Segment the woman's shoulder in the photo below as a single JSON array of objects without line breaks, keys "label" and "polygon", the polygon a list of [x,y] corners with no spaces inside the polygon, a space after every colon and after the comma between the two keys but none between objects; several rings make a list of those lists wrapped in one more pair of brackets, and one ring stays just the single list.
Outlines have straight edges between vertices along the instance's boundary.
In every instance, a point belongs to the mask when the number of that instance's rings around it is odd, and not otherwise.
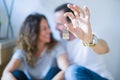
[{"label": "woman's shoulder", "polygon": [[17,48],[13,51],[16,52],[20,53],[24,53],[26,52],[22,49]]},{"label": "woman's shoulder", "polygon": [[16,49],[15,48],[14,53],[12,57],[13,58],[22,60],[25,56],[25,51],[21,49]]},{"label": "woman's shoulder", "polygon": [[14,50],[14,55],[22,56],[26,55],[26,52],[22,49],[17,48],[17,49]]}]

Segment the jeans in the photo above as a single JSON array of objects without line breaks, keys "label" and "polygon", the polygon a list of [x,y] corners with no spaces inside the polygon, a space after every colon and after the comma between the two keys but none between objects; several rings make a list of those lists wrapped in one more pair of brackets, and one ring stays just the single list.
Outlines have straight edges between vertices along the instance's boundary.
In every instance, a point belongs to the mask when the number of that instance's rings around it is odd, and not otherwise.
[{"label": "jeans", "polygon": [[109,80],[107,79],[102,77],[96,73],[86,68],[79,65],[73,64],[75,65],[71,65],[70,68],[69,66],[65,73],[65,80]]},{"label": "jeans", "polygon": [[54,67],[50,69],[45,78],[45,80],[52,80],[53,77],[60,71],[61,71],[58,67]]},{"label": "jeans", "polygon": [[[14,77],[18,80],[30,80],[26,75],[25,73],[19,70],[16,70],[12,73]],[[60,69],[56,67],[52,67],[48,72],[44,80],[52,80],[52,79],[60,70]]]},{"label": "jeans", "polygon": [[26,77],[25,73],[19,70],[14,70],[16,71],[12,72],[13,76],[18,80],[29,80],[27,76]]}]

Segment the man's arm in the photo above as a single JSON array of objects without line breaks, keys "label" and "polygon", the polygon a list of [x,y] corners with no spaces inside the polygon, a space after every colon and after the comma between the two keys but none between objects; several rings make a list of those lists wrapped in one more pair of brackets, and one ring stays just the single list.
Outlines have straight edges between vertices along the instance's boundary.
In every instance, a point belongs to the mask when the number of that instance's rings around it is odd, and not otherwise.
[{"label": "man's arm", "polygon": [[91,47],[95,52],[100,54],[104,54],[109,52],[109,48],[106,42],[102,39],[98,39],[98,42],[95,46]]},{"label": "man's arm", "polygon": [[[73,32],[73,36],[74,35],[78,38],[83,42],[88,44],[93,42],[93,37],[90,21],[90,12],[87,6],[84,7],[84,9],[81,9],[79,6],[75,5],[68,4],[68,8],[70,8],[74,13],[74,14],[70,12],[66,12],[64,15],[66,18],[68,15],[69,19],[70,17],[71,23],[69,23],[66,21],[65,25],[72,34]],[[109,52],[109,48],[107,44],[104,40],[100,39],[98,39],[97,43],[93,46],[89,48],[91,48],[97,53],[101,54]]]}]

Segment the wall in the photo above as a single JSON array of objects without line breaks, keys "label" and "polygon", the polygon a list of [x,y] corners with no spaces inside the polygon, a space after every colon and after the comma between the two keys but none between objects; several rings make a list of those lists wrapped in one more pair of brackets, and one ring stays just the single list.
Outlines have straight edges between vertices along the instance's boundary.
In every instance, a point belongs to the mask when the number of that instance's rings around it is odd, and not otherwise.
[{"label": "wall", "polygon": [[30,0],[15,0],[15,2],[12,17],[12,23],[14,30],[15,37],[17,37],[19,30],[20,26],[24,20],[27,15],[34,12],[40,12],[45,14],[48,18],[51,26],[51,30],[53,31],[54,35],[57,39],[60,39],[56,30],[55,32],[54,15],[53,17],[54,12],[54,8],[59,5],[65,2],[69,2],[77,4],[81,6],[86,5],[90,8],[91,14],[91,24],[94,32],[95,32],[99,35],[104,39],[105,39],[110,47],[110,53],[106,55],[102,56],[104,57],[108,68],[112,74],[115,78],[117,80],[119,80],[120,76],[119,74],[120,74],[119,70],[118,70],[120,65],[119,61],[120,55],[120,49],[118,49],[120,44],[119,42],[120,40],[119,35],[120,33],[118,28],[120,27],[119,20],[120,22],[120,12],[119,5],[120,1],[118,0],[31,0],[31,3]]}]

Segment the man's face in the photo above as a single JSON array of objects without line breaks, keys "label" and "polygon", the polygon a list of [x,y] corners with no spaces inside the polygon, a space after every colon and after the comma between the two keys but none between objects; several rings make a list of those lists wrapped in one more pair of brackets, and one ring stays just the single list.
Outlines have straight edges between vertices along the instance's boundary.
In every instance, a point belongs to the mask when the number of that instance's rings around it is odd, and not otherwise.
[{"label": "man's face", "polygon": [[64,30],[64,25],[66,20],[64,16],[63,17],[64,13],[63,11],[57,11],[59,12],[55,12],[55,16],[54,17],[56,24],[56,28],[60,33],[60,34],[62,38],[63,28]]}]

